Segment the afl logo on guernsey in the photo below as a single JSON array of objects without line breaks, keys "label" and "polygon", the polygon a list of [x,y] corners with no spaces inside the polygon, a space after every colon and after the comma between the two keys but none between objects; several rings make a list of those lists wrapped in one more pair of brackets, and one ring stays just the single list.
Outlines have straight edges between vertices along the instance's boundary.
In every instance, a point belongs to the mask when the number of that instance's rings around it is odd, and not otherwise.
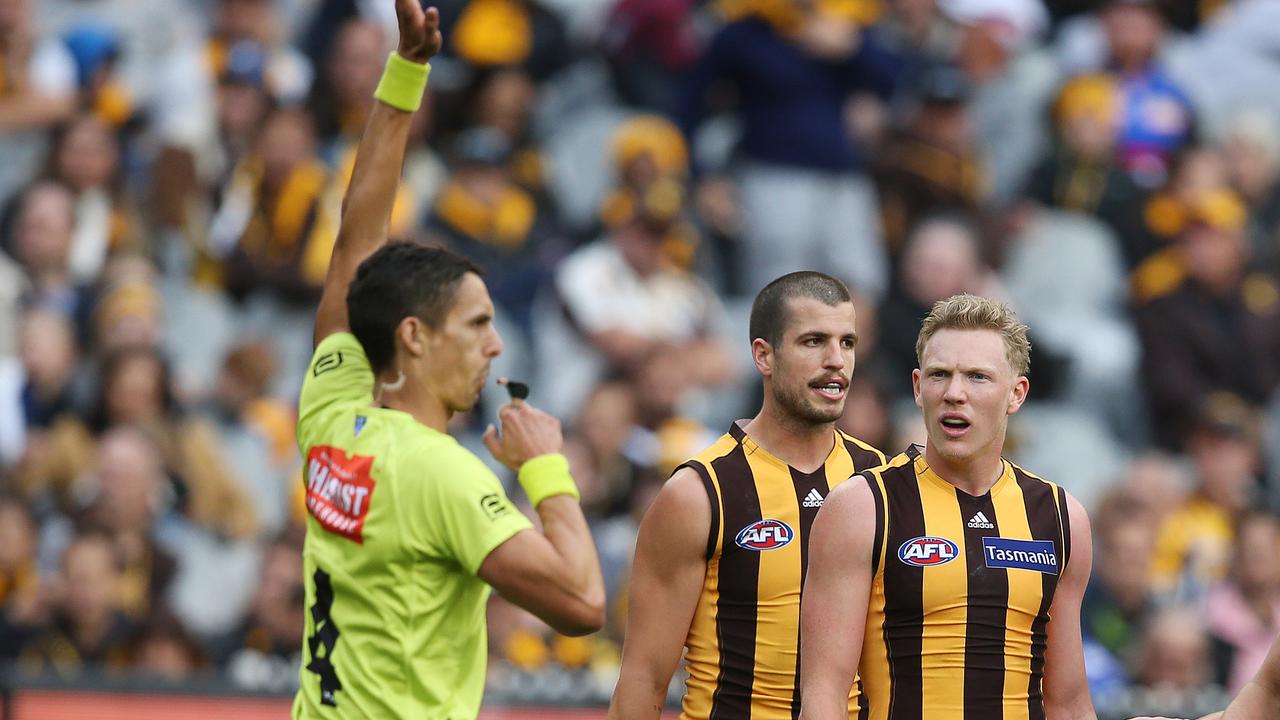
[{"label": "afl logo on guernsey", "polygon": [[945,564],[956,558],[958,554],[958,548],[955,543],[945,538],[930,536],[922,536],[904,542],[900,547],[898,553],[899,559],[906,564],[919,567],[929,567]]},{"label": "afl logo on guernsey", "polygon": [[742,529],[735,538],[735,542],[738,546],[748,550],[759,551],[778,549],[790,543],[794,537],[794,531],[786,524],[776,519],[764,519],[755,522]]}]

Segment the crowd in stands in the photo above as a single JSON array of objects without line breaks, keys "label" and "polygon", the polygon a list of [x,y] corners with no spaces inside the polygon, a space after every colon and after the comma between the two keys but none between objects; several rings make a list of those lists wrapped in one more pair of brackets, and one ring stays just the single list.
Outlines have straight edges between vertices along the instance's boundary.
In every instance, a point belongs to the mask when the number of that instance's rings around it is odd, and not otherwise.
[{"label": "crowd in stands", "polygon": [[[438,0],[446,43],[414,125],[391,235],[449,246],[483,265],[506,348],[492,373],[529,380],[533,401],[563,419],[570,459],[600,550],[611,602],[607,629],[589,638],[563,638],[499,598],[490,610],[491,693],[560,702],[600,702],[613,689],[625,621],[629,566],[638,520],[669,471],[759,404],[746,327],[750,299],[769,279],[795,269],[821,269],[847,280],[858,299],[858,364],[842,428],[892,454],[924,437],[909,381],[919,323],[934,301],[965,291],[1008,300],[1032,328],[1031,402],[1010,422],[1009,457],[1072,491],[1092,512],[1097,558],[1083,613],[1090,682],[1100,708],[1137,714],[1207,710],[1251,676],[1280,627],[1280,90],[1280,3],[1257,0]],[[292,435],[296,397],[311,349],[311,324],[363,125],[395,30],[393,3],[379,0],[0,0],[0,662],[71,682],[92,673],[178,683],[218,677],[244,689],[287,692],[296,686],[302,627],[300,463]],[[473,449],[503,396],[494,387],[452,430]]]}]

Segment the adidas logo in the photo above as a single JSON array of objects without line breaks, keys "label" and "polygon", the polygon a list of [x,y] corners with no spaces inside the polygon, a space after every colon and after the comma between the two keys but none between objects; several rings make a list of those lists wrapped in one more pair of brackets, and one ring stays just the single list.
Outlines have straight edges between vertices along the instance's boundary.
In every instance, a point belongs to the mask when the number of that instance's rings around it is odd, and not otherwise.
[{"label": "adidas logo", "polygon": [[802,503],[803,507],[808,508],[815,508],[822,507],[824,500],[823,496],[814,488],[809,491]]},{"label": "adidas logo", "polygon": [[969,528],[994,529],[994,524],[990,522],[983,512],[979,511],[968,521],[967,525]]}]

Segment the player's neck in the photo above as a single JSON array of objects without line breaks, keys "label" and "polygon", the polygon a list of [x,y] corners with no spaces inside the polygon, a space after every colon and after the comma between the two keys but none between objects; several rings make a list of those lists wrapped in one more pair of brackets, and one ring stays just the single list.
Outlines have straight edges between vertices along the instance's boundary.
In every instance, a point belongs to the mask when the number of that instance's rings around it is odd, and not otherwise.
[{"label": "player's neck", "polygon": [[813,472],[824,465],[835,443],[834,422],[819,424],[805,423],[780,412],[766,400],[765,406],[757,416],[747,423],[744,429],[754,442],[770,454],[794,468],[805,473]]},{"label": "player's neck", "polygon": [[948,458],[942,455],[931,442],[927,441],[924,454],[926,461],[938,476],[961,491],[976,497],[984,495],[997,483],[1004,471],[1000,450],[1002,443],[965,458]]},{"label": "player's neck", "polygon": [[438,432],[445,433],[451,414],[448,409],[424,384],[402,378],[387,378],[379,376],[377,385],[382,391],[374,396],[377,405],[407,413],[420,423]]}]

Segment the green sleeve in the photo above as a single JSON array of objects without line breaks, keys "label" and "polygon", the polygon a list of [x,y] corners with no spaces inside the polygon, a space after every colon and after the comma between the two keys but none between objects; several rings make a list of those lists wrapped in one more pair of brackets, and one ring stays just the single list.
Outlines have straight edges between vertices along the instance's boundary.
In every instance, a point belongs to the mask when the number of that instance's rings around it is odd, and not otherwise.
[{"label": "green sleeve", "polygon": [[488,555],[496,548],[522,530],[532,528],[532,524],[514,505],[506,495],[497,477],[475,456],[451,440],[447,446],[432,448],[429,475],[420,485],[423,491],[420,502],[411,503],[409,510],[417,515],[410,519],[410,527],[421,528],[423,549],[430,554],[453,559],[468,572],[474,575]]},{"label": "green sleeve", "polygon": [[309,446],[315,444],[313,436],[323,423],[322,419],[329,411],[354,405],[367,406],[372,403],[374,376],[363,348],[351,333],[335,333],[324,339],[315,350],[305,376],[299,400],[298,415],[297,440],[304,453]]}]

